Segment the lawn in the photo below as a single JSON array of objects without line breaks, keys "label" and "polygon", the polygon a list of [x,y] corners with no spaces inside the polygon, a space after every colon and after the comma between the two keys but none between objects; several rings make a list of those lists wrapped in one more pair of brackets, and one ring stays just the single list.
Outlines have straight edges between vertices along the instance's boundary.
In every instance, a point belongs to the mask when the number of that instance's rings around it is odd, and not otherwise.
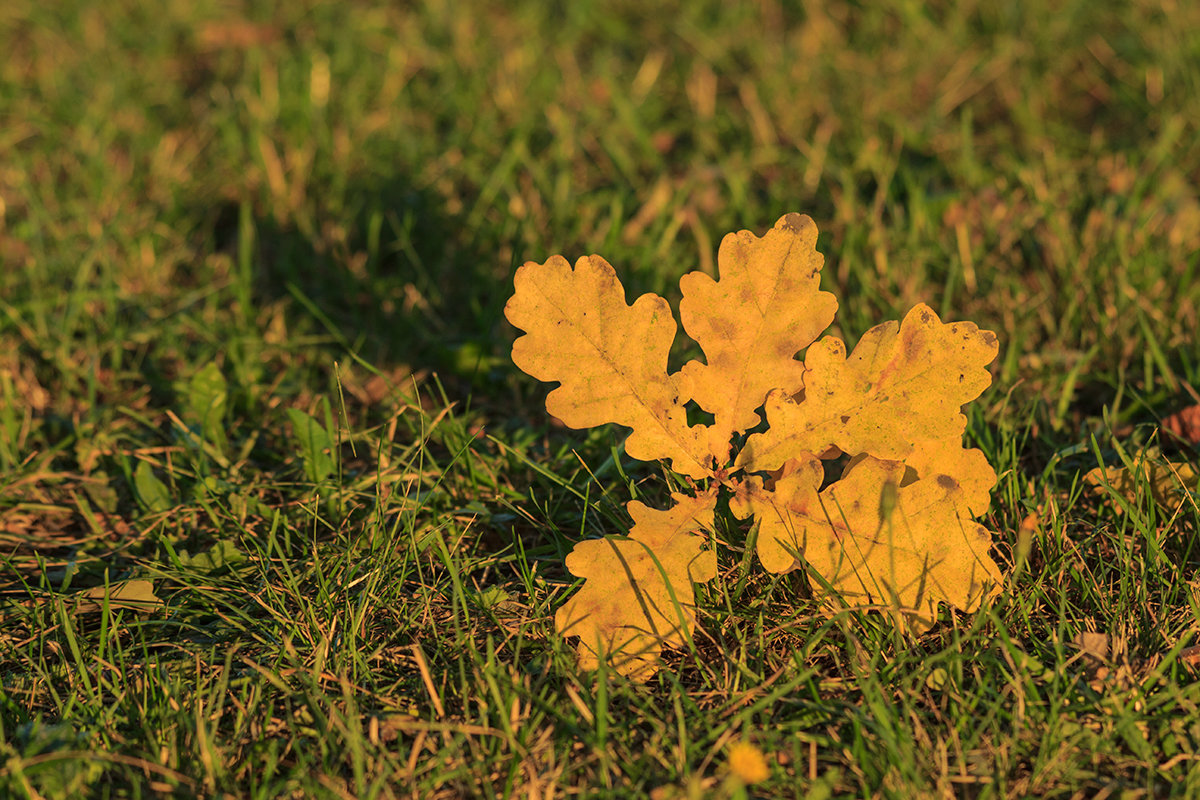
[{"label": "lawn", "polygon": [[[327,2],[6,0],[0,17],[0,796],[305,798],[1200,797],[1200,577],[1196,452],[1163,431],[1163,421],[1200,400],[1200,3],[1028,3],[775,3]],[[1000,478],[983,517],[1005,584],[969,614],[945,607],[929,632],[899,629],[888,616],[824,601],[804,570],[774,576],[746,552],[747,524],[720,509],[713,532],[717,577],[696,587],[697,632],[645,683],[575,665],[574,641],[555,631],[554,614],[579,587],[563,560],[579,540],[629,531],[629,500],[661,509],[685,482],[664,464],[627,457],[624,428],[567,429],[544,411],[548,387],[514,367],[505,306],[521,263],[600,252],[616,268],[630,299],[655,291],[677,307],[684,272],[715,272],[717,246],[728,231],[765,232],[788,211],[812,216],[826,260],[820,285],[841,302],[833,333],[852,345],[872,326],[925,302],[947,321],[973,321],[1000,339],[990,388],[968,408],[967,444],[982,449]],[[1096,466],[1135,467],[1126,486],[1084,480]],[[699,351],[681,339],[679,363]]]}]

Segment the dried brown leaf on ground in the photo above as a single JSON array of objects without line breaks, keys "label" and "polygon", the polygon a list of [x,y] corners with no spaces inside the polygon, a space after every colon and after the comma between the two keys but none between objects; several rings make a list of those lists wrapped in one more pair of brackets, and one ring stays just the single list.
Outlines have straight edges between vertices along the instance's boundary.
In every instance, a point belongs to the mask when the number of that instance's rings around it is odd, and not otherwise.
[{"label": "dried brown leaf on ground", "polygon": [[[1096,467],[1084,475],[1085,481],[1094,487],[1093,493],[1105,496],[1110,490],[1131,503],[1135,503],[1147,492],[1158,505],[1173,512],[1186,502],[1195,502],[1194,497],[1200,475],[1191,464],[1184,462],[1174,463],[1148,458],[1142,458],[1136,462],[1132,469],[1124,467]],[[1124,510],[1118,502],[1114,509],[1120,513]]]},{"label": "dried brown leaf on ground", "polygon": [[1200,444],[1200,403],[1185,408],[1163,419],[1161,425],[1162,430],[1170,434],[1170,438],[1190,446]]},{"label": "dried brown leaf on ground", "polygon": [[[617,423],[632,429],[625,452],[636,460],[666,460],[692,484],[694,495],[676,494],[671,509],[655,512],[636,502],[628,506],[636,522],[629,537],[579,542],[566,561],[569,570],[587,581],[555,618],[559,632],[580,637],[580,664],[595,667],[603,657],[623,672],[642,679],[656,670],[661,647],[683,645],[696,626],[693,585],[715,576],[716,554],[703,548],[718,498],[729,497],[731,512],[758,525],[757,553],[764,568],[777,573],[807,565],[816,582],[852,605],[882,608],[918,630],[934,620],[940,601],[971,611],[997,588],[1003,576],[988,554],[992,535],[973,520],[987,511],[996,475],[981,450],[964,447],[964,407],[991,383],[987,367],[999,351],[996,336],[968,322],[944,323],[928,306],[918,305],[900,322],[883,323],[867,332],[850,355],[840,338],[816,339],[832,321],[838,303],[819,287],[823,258],[816,250],[817,228],[809,217],[789,213],[761,238],[747,231],[726,235],[718,251],[718,278],[695,272],[682,278],[682,325],[704,354],[668,374],[667,361],[677,327],[667,302],[648,294],[629,305],[614,269],[598,255],[580,258],[573,267],[560,256],[519,268],[505,314],[524,333],[513,344],[515,365],[537,378],[561,384],[547,396],[547,410],[571,428]],[[688,425],[689,403],[712,415],[709,424]],[[840,478],[824,487],[837,463],[821,463],[844,455],[849,458]],[[741,441],[741,435],[761,425],[763,413],[769,427]]]},{"label": "dried brown leaf on ground", "polygon": [[73,596],[74,605],[72,611],[76,613],[86,613],[98,611],[105,605],[114,610],[125,609],[143,612],[157,611],[164,606],[163,601],[155,595],[152,581],[143,579],[116,582],[106,586],[99,586],[88,589]]}]

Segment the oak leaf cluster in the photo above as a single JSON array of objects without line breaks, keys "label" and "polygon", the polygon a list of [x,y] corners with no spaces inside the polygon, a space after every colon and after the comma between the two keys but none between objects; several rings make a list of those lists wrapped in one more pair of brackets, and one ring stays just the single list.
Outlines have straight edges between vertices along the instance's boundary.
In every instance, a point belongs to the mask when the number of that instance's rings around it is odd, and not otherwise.
[{"label": "oak leaf cluster", "polygon": [[[693,492],[672,494],[670,507],[659,511],[633,500],[627,507],[634,522],[628,534],[581,541],[567,558],[567,568],[586,582],[556,615],[556,627],[565,635],[578,636],[580,666],[593,668],[604,658],[622,673],[644,679],[657,669],[661,648],[684,646],[697,625],[693,584],[712,580],[717,574],[716,553],[708,544],[721,497],[735,517],[752,521],[758,561],[773,574],[808,567],[816,591],[851,606],[886,610],[901,624],[921,628],[931,625],[941,601],[968,612],[997,590],[1003,575],[988,553],[993,536],[976,521],[987,509],[996,477],[983,452],[962,446],[966,420],[961,408],[988,387],[997,337],[969,322],[944,323],[930,307],[918,304],[900,322],[885,322],[866,332],[852,351],[837,337],[818,338],[833,321],[838,301],[819,287],[823,256],[816,251],[817,227],[807,215],[787,214],[761,238],[745,230],[725,237],[718,252],[718,279],[696,271],[681,278],[680,317],[685,333],[699,345],[704,357],[667,371],[678,324],[666,299],[647,293],[630,305],[614,269],[599,255],[583,256],[573,266],[561,256],[519,267],[505,315],[524,334],[513,343],[513,363],[536,379],[560,384],[546,398],[547,411],[568,426],[578,429],[613,423],[632,429],[624,450],[633,459],[664,462],[688,480]],[[689,405],[708,413],[709,423],[689,424]]]}]

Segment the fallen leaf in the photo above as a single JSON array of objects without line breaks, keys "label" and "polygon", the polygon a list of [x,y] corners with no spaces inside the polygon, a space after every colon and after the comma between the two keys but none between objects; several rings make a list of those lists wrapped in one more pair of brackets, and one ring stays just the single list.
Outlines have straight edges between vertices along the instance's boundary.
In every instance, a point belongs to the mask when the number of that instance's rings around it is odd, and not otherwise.
[{"label": "fallen leaf", "polygon": [[667,375],[667,358],[677,327],[665,299],[645,294],[631,306],[626,304],[623,289],[612,267],[599,256],[580,257],[573,270],[565,259],[556,255],[543,264],[527,263],[517,271],[514,280],[516,291],[505,307],[506,318],[516,327],[528,332],[513,343],[512,359],[519,368],[540,380],[561,382],[546,398],[547,411],[571,428],[587,428],[613,422],[634,429],[625,446],[629,456],[639,460],[670,459],[675,471],[697,479],[710,473],[712,457],[703,431],[688,428],[684,394],[676,376]]},{"label": "fallen leaf", "polygon": [[149,580],[139,579],[112,583],[107,586],[96,586],[74,595],[74,612],[79,613],[100,611],[106,600],[111,610],[124,609],[145,612],[157,610],[163,607],[163,601],[154,594],[153,583]]},{"label": "fallen leaf", "polygon": [[[1197,491],[1198,472],[1189,463],[1173,463],[1143,458],[1136,462],[1132,470],[1125,467],[1094,468],[1084,476],[1086,482],[1092,485],[1096,494],[1104,494],[1110,490],[1131,503],[1136,503],[1146,490],[1157,504],[1166,509],[1174,511],[1191,498],[1191,493]],[[1118,503],[1114,509],[1120,514],[1125,510]]]},{"label": "fallen leaf", "polygon": [[1200,444],[1200,403],[1183,409],[1163,419],[1161,425],[1161,429],[1169,433],[1177,440],[1189,445]]},{"label": "fallen leaf", "polygon": [[1073,644],[1084,654],[1095,661],[1104,662],[1109,657],[1110,646],[1108,634],[1101,632],[1080,632],[1073,638]]},{"label": "fallen leaf", "polygon": [[195,32],[196,41],[200,49],[206,51],[228,49],[246,49],[270,43],[280,38],[280,31],[274,26],[233,19],[209,22],[202,25]]}]

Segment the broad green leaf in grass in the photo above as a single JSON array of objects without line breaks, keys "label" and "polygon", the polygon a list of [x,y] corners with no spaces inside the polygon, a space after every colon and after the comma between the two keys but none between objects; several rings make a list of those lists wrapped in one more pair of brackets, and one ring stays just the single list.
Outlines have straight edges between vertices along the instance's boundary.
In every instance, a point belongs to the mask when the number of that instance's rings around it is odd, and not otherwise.
[{"label": "broad green leaf in grass", "polygon": [[287,412],[293,429],[293,439],[301,454],[305,476],[310,483],[321,484],[334,473],[336,466],[333,456],[333,447],[331,439],[325,427],[307,413],[297,408],[288,408]]},{"label": "broad green leaf in grass", "polygon": [[148,511],[152,513],[162,512],[170,509],[174,504],[167,486],[155,476],[151,467],[148,462],[140,461],[134,473],[134,482],[139,502]]},{"label": "broad green leaf in grass", "polygon": [[96,470],[91,473],[83,484],[86,494],[94,507],[101,511],[111,514],[116,513],[121,500],[119,492],[107,473],[101,470]]},{"label": "broad green leaf in grass", "polygon": [[179,553],[179,560],[182,566],[202,572],[215,572],[227,567],[231,567],[246,560],[247,556],[232,542],[225,540],[221,540],[208,549],[192,554],[185,550]]},{"label": "broad green leaf in grass", "polygon": [[[35,797],[58,798],[89,796],[104,776],[106,766],[89,751],[95,744],[87,732],[66,722],[48,723],[36,719],[21,724],[9,730],[4,745],[9,762],[7,771],[11,777],[19,770],[21,791],[13,793],[12,797]],[[0,780],[0,791],[6,784]]]},{"label": "broad green leaf in grass", "polygon": [[220,450],[224,449],[226,438],[224,424],[228,399],[228,389],[226,380],[220,368],[213,362],[209,362],[189,379],[184,387],[184,407],[182,416],[186,423],[197,430],[201,436]]}]

